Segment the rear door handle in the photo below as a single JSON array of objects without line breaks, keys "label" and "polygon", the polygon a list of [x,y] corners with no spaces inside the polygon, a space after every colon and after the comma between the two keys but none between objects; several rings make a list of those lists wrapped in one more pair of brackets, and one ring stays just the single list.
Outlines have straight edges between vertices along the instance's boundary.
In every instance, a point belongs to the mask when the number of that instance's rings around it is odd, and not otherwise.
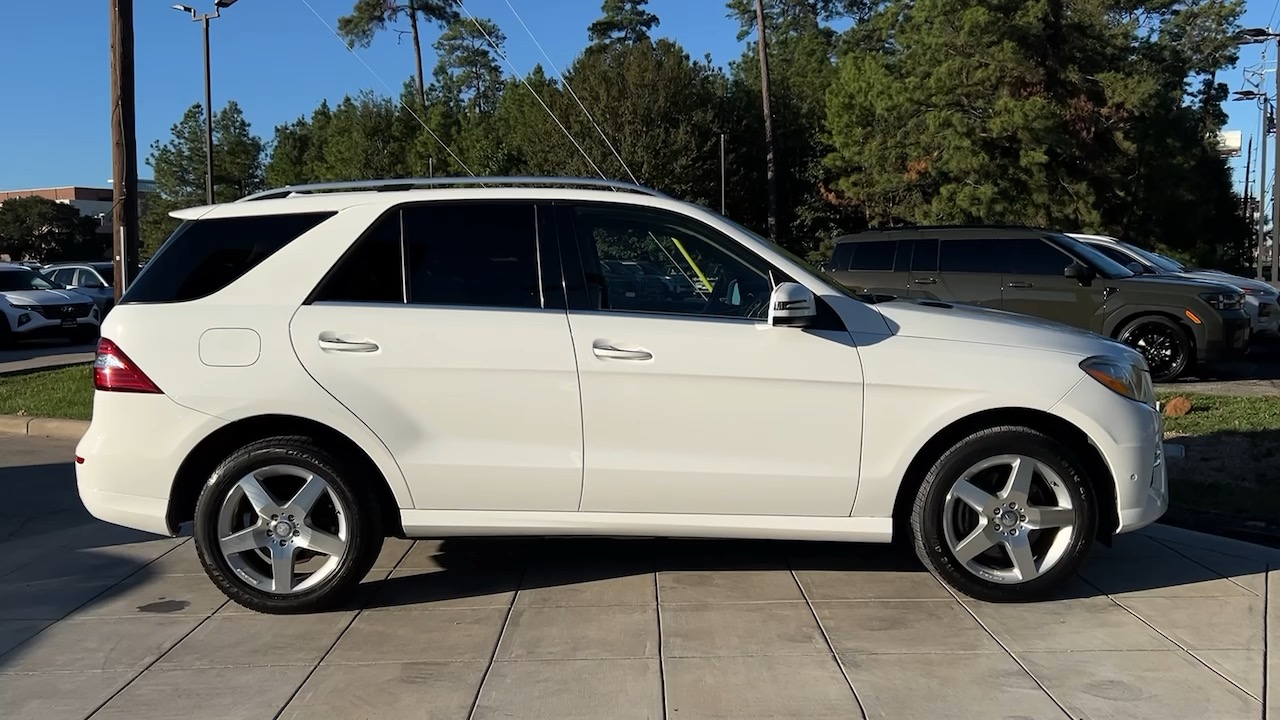
[{"label": "rear door handle", "polygon": [[1008,282],[1007,287],[1012,288],[1029,288],[1033,287],[1032,283],[1019,281]]},{"label": "rear door handle", "polygon": [[627,360],[635,360],[639,361],[650,360],[653,358],[653,354],[643,349],[633,350],[628,350],[620,349],[608,344],[600,343],[593,344],[593,352],[596,357],[604,359]]},{"label": "rear door handle", "polygon": [[927,285],[933,285],[937,283],[936,278],[930,277],[926,277],[924,278],[916,278],[912,280],[912,284]]},{"label": "rear door handle", "polygon": [[343,340],[333,333],[325,332],[318,337],[318,344],[321,349],[326,351],[347,352],[358,352],[365,353],[378,351],[379,345],[370,341],[353,341]]}]

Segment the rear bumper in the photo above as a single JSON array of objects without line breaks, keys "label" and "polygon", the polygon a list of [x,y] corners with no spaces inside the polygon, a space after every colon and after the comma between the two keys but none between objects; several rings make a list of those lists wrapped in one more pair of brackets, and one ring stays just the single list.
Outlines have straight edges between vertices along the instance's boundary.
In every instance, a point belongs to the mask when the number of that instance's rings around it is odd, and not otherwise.
[{"label": "rear bumper", "polygon": [[167,522],[169,497],[181,463],[198,441],[226,423],[222,420],[179,405],[164,395],[104,392],[95,392],[93,421],[76,448],[76,466],[77,486],[82,503],[93,516],[110,523],[164,535],[174,534]]}]

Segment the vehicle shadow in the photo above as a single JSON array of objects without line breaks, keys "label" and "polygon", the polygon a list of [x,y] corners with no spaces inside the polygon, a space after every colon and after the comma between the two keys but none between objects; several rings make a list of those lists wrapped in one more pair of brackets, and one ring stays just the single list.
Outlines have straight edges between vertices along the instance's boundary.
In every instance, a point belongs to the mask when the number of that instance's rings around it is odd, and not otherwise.
[{"label": "vehicle shadow", "polygon": [[1186,376],[1174,382],[1165,384],[1164,387],[1175,388],[1180,384],[1198,381],[1271,380],[1280,380],[1280,336],[1271,335],[1255,338],[1247,355],[1237,358],[1195,368]]},{"label": "vehicle shadow", "polygon": [[[563,539],[493,538],[460,538],[420,543],[395,571],[374,571],[345,610],[408,607],[435,603],[489,605],[505,604],[511,593],[597,583],[667,572],[735,573],[758,571],[791,572],[804,589],[809,572],[822,575],[823,596],[808,599],[829,600],[833,592],[848,600],[945,599],[951,595],[925,569],[910,549],[902,546],[821,542],[730,540],[581,538]],[[1048,600],[1095,597],[1118,593],[1160,589],[1207,582],[1232,582],[1231,577],[1265,571],[1261,563],[1237,562],[1216,563],[1188,556],[1156,540],[1140,535],[1119,537],[1111,548],[1096,543],[1078,576]],[[754,600],[748,587],[743,600]],[[662,591],[654,586],[655,598]]]}]

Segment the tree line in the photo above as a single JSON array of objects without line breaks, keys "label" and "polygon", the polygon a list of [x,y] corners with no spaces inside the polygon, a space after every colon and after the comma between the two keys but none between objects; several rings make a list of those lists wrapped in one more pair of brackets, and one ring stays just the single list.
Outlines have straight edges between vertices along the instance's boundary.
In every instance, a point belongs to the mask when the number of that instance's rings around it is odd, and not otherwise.
[{"label": "tree line", "polygon": [[[763,4],[779,185],[778,242],[816,259],[834,236],[865,227],[937,223],[1015,223],[1112,234],[1207,265],[1235,267],[1246,263],[1251,233],[1227,165],[1216,149],[1228,89],[1219,76],[1236,61],[1240,0],[766,0]],[[408,26],[414,40],[413,70],[397,98],[368,90],[319,107],[275,129],[268,142],[253,134],[238,104],[229,103],[215,115],[215,168],[219,202],[264,188],[304,182],[437,175],[554,175],[632,179],[677,197],[719,209],[723,138],[725,214],[762,233],[767,225],[766,151],[754,0],[727,0],[726,11],[739,25],[743,54],[722,67],[659,34],[661,23],[642,0],[604,0],[601,17],[588,27],[589,43],[559,75],[540,66],[521,78],[504,71],[505,35],[493,21],[459,14],[451,0],[358,0],[337,27],[354,47]],[[168,210],[203,203],[202,108],[195,104],[173,128],[172,137],[150,149],[157,187],[144,222],[144,243],[153,250],[174,226]],[[420,30],[434,24],[442,30],[430,49],[421,48]]]}]

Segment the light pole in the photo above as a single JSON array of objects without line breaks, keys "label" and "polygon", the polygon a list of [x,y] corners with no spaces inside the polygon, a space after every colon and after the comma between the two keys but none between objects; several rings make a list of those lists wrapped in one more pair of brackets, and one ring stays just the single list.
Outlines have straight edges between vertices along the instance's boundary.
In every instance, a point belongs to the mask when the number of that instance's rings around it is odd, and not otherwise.
[{"label": "light pole", "polygon": [[[1277,270],[1280,265],[1280,231],[1280,201],[1277,201],[1277,192],[1280,192],[1280,187],[1275,181],[1280,179],[1280,135],[1275,144],[1275,161],[1272,202],[1272,229],[1271,276],[1272,283],[1280,283],[1280,275]],[[1268,28],[1249,28],[1240,32],[1238,36],[1240,44],[1252,44],[1276,41],[1277,57],[1280,61],[1280,34]],[[1263,279],[1262,266],[1263,238],[1260,234],[1258,253],[1258,279]],[[1277,103],[1280,103],[1280,65],[1278,65],[1276,75]],[[1263,92],[1264,100],[1263,143],[1266,143],[1267,117],[1265,109],[1265,92]],[[1260,215],[1263,198],[1259,196]],[[1265,177],[1265,166],[1261,171]]]},{"label": "light pole", "polygon": [[[1259,175],[1258,213],[1256,231],[1256,273],[1259,280],[1263,279],[1263,254],[1265,246],[1265,215],[1263,210],[1266,199],[1267,145],[1270,128],[1270,105],[1267,93],[1250,90],[1234,92],[1235,100],[1258,100],[1261,112]],[[1275,224],[1273,219],[1273,232],[1275,232]],[[1276,144],[1280,147],[1280,138]],[[1273,195],[1276,188],[1273,187]]]},{"label": "light pole", "polygon": [[220,17],[221,11],[233,5],[238,0],[214,0],[215,12],[200,14],[192,7],[181,4],[173,4],[172,8],[189,14],[194,21],[202,23],[203,29],[204,63],[204,78],[205,96],[204,105],[206,125],[206,199],[209,204],[215,203],[214,192],[213,129],[213,112],[211,104],[210,36],[209,31],[210,20]]}]

